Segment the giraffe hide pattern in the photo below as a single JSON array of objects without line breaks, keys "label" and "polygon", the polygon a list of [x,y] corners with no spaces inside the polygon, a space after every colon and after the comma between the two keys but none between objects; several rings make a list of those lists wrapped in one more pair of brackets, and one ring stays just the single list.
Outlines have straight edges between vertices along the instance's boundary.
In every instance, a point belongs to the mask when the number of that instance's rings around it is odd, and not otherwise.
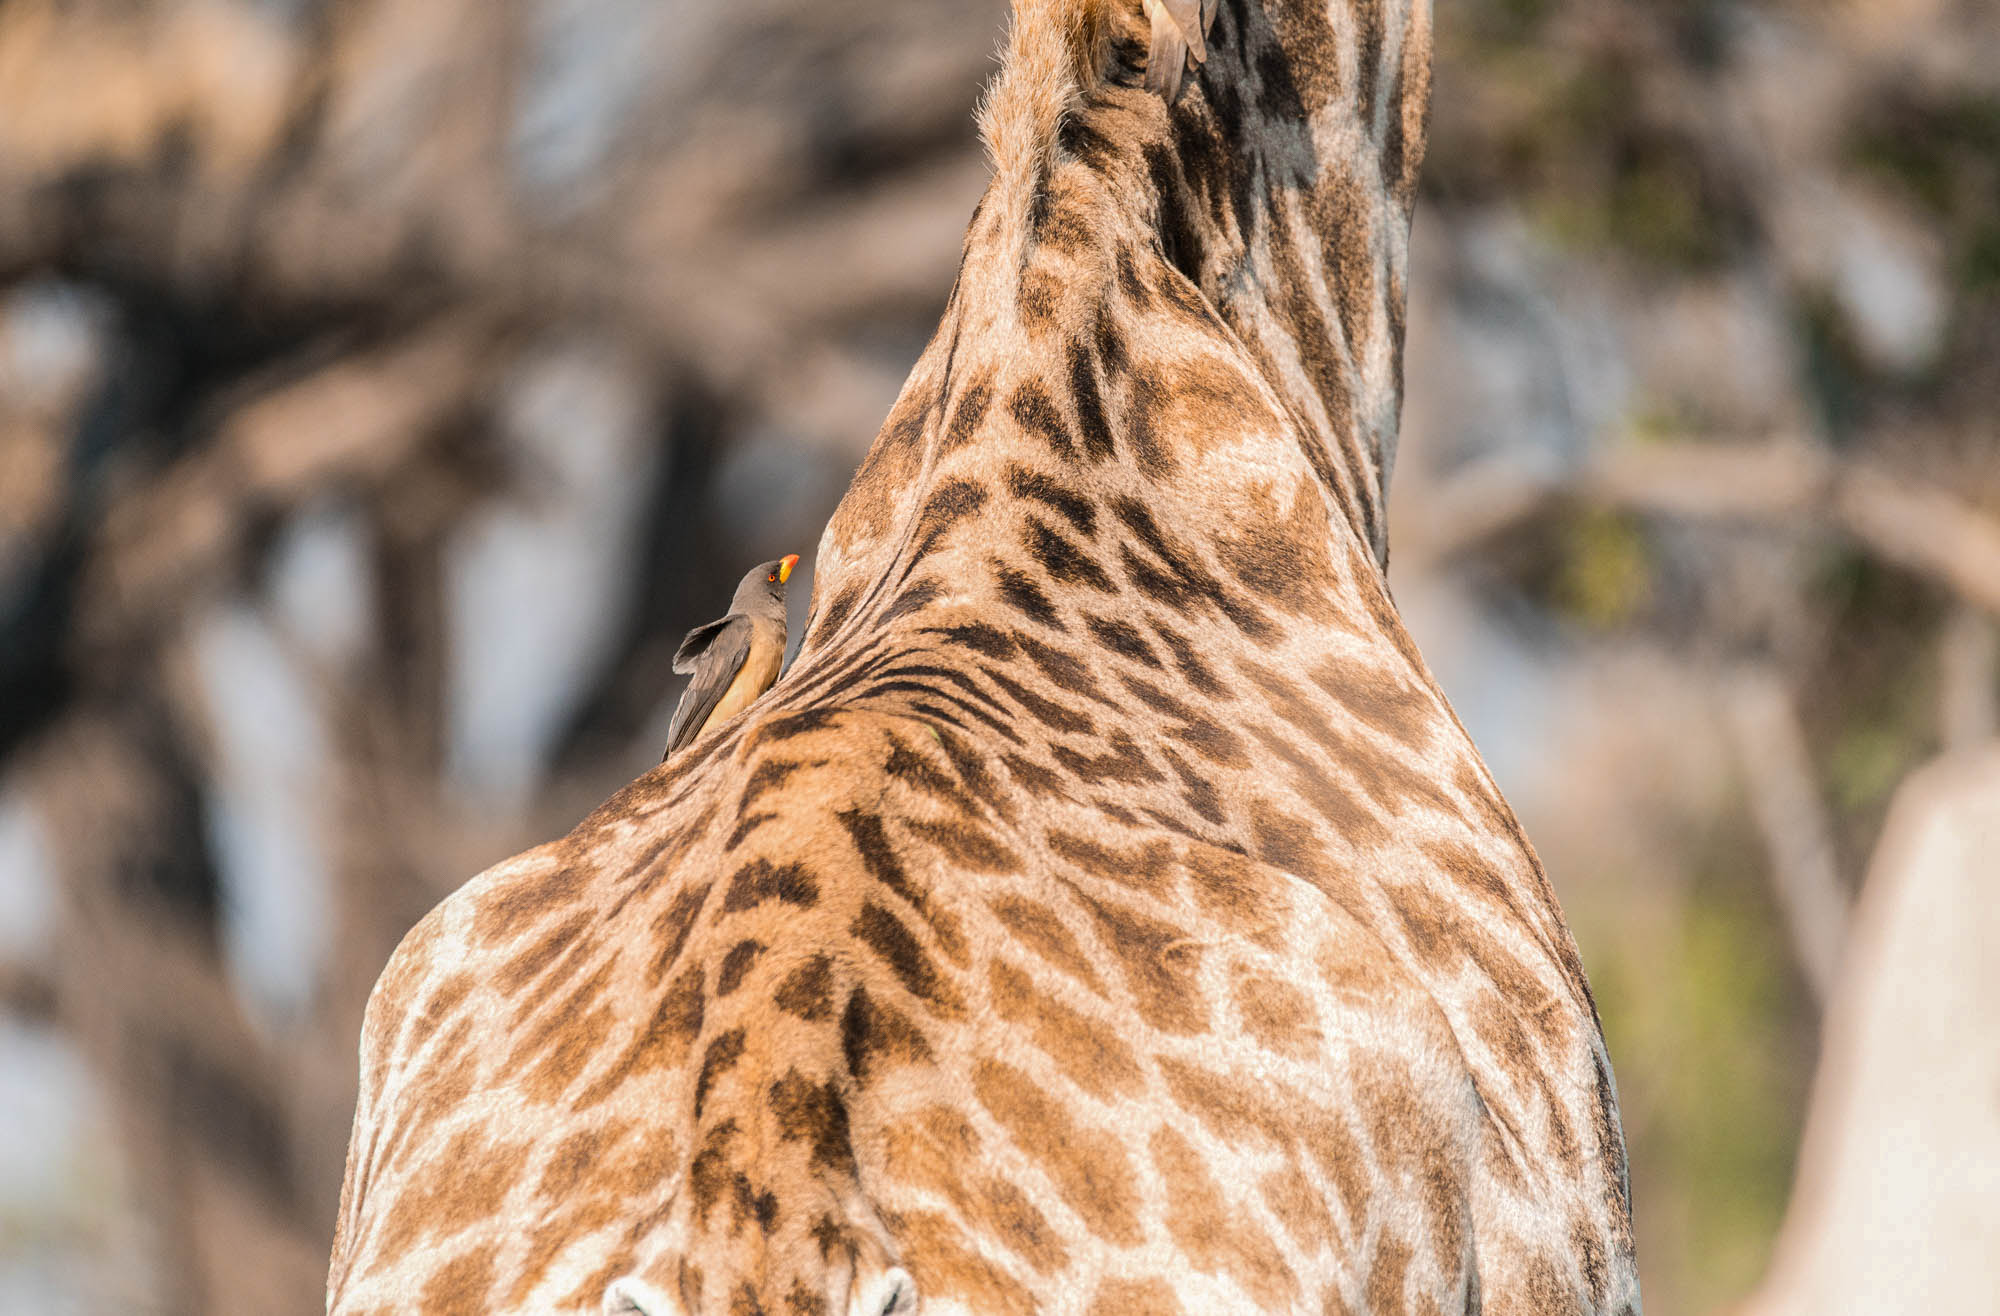
[{"label": "giraffe hide pattern", "polygon": [[825,532],[800,656],[761,701],[610,799],[567,835],[475,877],[411,931],[381,976],[364,1023],[358,1103],[329,1278],[330,1312],[638,1311],[660,1316],[1251,1312],[1637,1312],[1626,1164],[1611,1073],[1579,957],[1537,858],[1411,642],[1387,593],[1384,505],[1400,402],[1407,239],[1429,89],[1430,13],[1424,0],[1221,4],[1168,95],[1147,87],[1154,31],[1138,0],[1018,0],[1004,65],[979,114],[994,165],[944,316]]}]

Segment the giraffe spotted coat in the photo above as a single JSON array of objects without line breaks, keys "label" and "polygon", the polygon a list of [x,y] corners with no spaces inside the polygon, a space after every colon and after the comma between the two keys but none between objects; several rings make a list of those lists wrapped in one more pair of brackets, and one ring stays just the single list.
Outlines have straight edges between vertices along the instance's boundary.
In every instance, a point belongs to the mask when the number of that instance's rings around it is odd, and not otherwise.
[{"label": "giraffe spotted coat", "polygon": [[1406,241],[1428,89],[1429,8],[1396,0],[1222,4],[1201,63],[1170,104],[1144,87],[1148,18],[1136,2],[1018,0],[1005,67],[981,114],[995,168],[943,319],[826,532],[801,656],[763,701],[609,800],[568,835],[478,876],[411,931],[377,985],[362,1037],[362,1080],[328,1288],[331,1312],[631,1311],[709,1316],[923,1313],[1636,1312],[1625,1158],[1610,1070],[1575,947],[1534,854],[1412,645],[1385,590],[1383,501],[1399,406]]}]

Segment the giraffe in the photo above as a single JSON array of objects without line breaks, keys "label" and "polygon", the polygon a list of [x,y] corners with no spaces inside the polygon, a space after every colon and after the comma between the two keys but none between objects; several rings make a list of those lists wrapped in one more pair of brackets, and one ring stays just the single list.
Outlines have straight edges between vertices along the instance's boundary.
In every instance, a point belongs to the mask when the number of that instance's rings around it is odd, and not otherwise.
[{"label": "giraffe", "polygon": [[1387,591],[1384,498],[1399,413],[1407,237],[1428,95],[1431,20],[1425,0],[1231,0],[1168,100],[1138,0],[1016,0],[1004,64],[979,113],[993,166],[944,315],[824,534],[801,653],[764,698],[613,797],[564,837],[481,873],[414,927],[383,971],[363,1024],[360,1090],[329,1276],[330,1312],[580,1310],[686,1316],[830,1313],[1637,1312],[1627,1173],[1612,1076],[1581,962],[1535,854],[1402,627]]}]

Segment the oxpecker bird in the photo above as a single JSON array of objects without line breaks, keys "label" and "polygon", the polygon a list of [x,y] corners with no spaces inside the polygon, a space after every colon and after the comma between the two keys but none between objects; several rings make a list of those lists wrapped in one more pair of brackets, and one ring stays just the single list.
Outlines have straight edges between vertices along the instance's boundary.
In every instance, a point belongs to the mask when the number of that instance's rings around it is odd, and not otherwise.
[{"label": "oxpecker bird", "polygon": [[694,675],[673,714],[664,758],[692,743],[708,726],[726,721],[769,689],[780,673],[788,641],[786,583],[799,558],[795,553],[758,566],[745,576],[736,590],[727,616],[689,631],[673,657],[673,671]]}]

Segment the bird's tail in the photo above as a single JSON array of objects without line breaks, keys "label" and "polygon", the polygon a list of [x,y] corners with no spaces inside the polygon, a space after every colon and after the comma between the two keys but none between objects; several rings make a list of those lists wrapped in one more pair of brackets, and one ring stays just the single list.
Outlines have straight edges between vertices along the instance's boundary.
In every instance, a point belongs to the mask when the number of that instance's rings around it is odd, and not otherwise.
[{"label": "bird's tail", "polygon": [[1143,10],[1151,26],[1147,71],[1147,87],[1161,94],[1170,105],[1178,92],[1187,57],[1190,53],[1198,64],[1206,61],[1206,33],[1215,16],[1218,0],[1143,0]]}]

